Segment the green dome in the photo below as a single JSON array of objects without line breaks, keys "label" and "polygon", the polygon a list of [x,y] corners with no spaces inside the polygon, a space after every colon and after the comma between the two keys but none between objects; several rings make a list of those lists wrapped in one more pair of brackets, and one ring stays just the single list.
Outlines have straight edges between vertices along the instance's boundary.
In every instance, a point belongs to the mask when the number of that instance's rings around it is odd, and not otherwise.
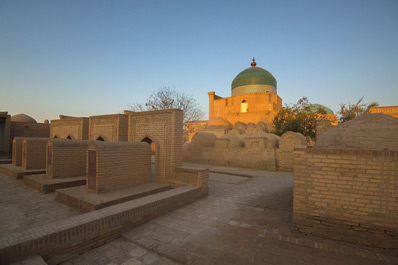
[{"label": "green dome", "polygon": [[231,89],[233,89],[240,86],[249,85],[256,85],[260,84],[265,85],[270,85],[275,87],[276,89],[277,85],[277,81],[271,73],[264,69],[259,67],[253,66],[244,70],[237,75],[232,82]]},{"label": "green dome", "polygon": [[251,67],[248,68],[239,73],[233,80],[231,85],[232,95],[246,94],[251,93],[264,93],[268,92],[276,95],[277,82],[275,78],[271,73],[264,69],[256,66],[256,63],[253,57],[253,62],[251,63]]},{"label": "green dome", "polygon": [[313,113],[317,113],[322,109],[326,111],[326,114],[334,114],[334,112],[329,108],[320,104],[311,104],[310,107],[310,112]]}]

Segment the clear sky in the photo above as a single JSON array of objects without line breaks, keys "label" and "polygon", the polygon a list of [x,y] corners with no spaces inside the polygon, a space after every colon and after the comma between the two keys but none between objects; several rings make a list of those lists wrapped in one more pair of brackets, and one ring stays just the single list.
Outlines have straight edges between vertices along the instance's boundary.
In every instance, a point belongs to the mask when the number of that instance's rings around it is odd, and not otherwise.
[{"label": "clear sky", "polygon": [[41,122],[45,119],[57,119],[59,115],[85,116],[118,113],[126,109],[128,104],[135,102],[144,102],[153,91],[163,86],[170,86],[193,95],[208,116],[208,91],[215,91],[217,95],[224,97],[231,96],[231,82],[238,73],[250,66],[251,58],[255,56],[258,66],[266,69],[274,75],[278,83],[278,93],[284,103],[294,103],[303,96],[307,96],[312,103],[320,103],[337,112],[340,103],[353,103],[363,96],[365,102],[377,101],[381,106],[398,105],[398,0],[262,1],[169,1],[131,0],[127,1],[15,0],[0,0],[0,111],[5,110],[11,114],[26,113]]}]

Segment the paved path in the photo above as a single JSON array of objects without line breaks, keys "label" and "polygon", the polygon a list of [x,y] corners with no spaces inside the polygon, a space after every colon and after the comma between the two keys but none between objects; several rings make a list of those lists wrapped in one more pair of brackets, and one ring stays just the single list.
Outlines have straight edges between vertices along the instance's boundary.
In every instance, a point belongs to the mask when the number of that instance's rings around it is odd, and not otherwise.
[{"label": "paved path", "polygon": [[23,180],[17,180],[8,176],[8,175],[0,173],[0,234],[11,232],[22,228],[35,227],[44,224],[51,223],[57,220],[80,214],[80,211],[56,201],[54,194],[43,194],[23,184]]},{"label": "paved path", "polygon": [[[292,189],[293,181],[291,173],[246,170],[228,168],[227,174],[211,173],[209,182],[210,192],[209,196],[154,220],[124,234],[118,239],[101,247],[84,253],[67,261],[64,265],[77,264],[139,265],[184,264],[213,265],[240,264],[244,265],[259,264],[364,264],[398,264],[398,257],[396,253],[313,237],[307,237],[301,234],[291,233],[290,229],[292,220]],[[227,179],[233,171],[238,172],[241,177],[233,176],[232,181]]]}]

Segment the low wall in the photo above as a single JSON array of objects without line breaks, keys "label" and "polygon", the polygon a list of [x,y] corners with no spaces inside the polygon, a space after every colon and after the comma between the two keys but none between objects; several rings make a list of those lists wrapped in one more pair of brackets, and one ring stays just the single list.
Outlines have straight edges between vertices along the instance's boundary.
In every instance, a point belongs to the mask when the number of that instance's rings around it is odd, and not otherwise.
[{"label": "low wall", "polygon": [[61,256],[67,253],[80,253],[84,251],[104,244],[108,241],[133,228],[148,221],[194,201],[200,197],[200,189],[193,187],[182,187],[153,195],[147,196],[143,198],[108,207],[92,212],[83,214],[60,220],[50,224],[32,228],[24,229],[23,232],[17,231],[7,234],[0,235],[0,264],[10,264],[28,257],[36,255],[41,255],[47,260],[53,260],[52,264],[60,264],[63,260],[57,260],[57,256]]},{"label": "low wall", "polygon": [[183,167],[179,167],[174,169],[171,178],[168,179],[168,182],[171,183],[173,188],[189,185],[199,187],[201,191],[202,196],[208,196],[208,185],[209,169],[205,168],[193,167],[189,167],[185,166]]},{"label": "low wall", "polygon": [[12,150],[12,165],[17,166],[22,166],[22,143],[24,138],[22,137],[15,137],[13,141]]},{"label": "low wall", "polygon": [[89,145],[92,141],[82,140],[53,139],[48,141],[47,145],[46,166],[46,175],[50,178],[61,178],[79,176],[85,176],[86,174],[87,149]]},{"label": "low wall", "polygon": [[[228,166],[250,168],[276,171],[276,157],[275,155],[276,149],[272,148],[268,149],[244,148],[224,148],[208,147],[205,147],[197,149],[191,148],[191,158],[190,162],[199,163],[211,164],[224,166]],[[185,160],[187,157],[184,153]]]},{"label": "low wall", "polygon": [[28,138],[24,138],[22,145],[22,166],[24,170],[38,169],[42,169],[46,168],[46,149],[47,143],[49,139],[47,138],[42,138],[30,137]]},{"label": "low wall", "polygon": [[376,151],[337,149],[295,148],[294,155],[294,187],[293,226],[294,230],[327,237],[335,239],[387,248],[398,248],[398,151]]},{"label": "low wall", "polygon": [[151,172],[151,155],[150,146],[144,142],[106,142],[94,141],[87,150],[87,188],[98,193],[119,189],[150,182]]}]

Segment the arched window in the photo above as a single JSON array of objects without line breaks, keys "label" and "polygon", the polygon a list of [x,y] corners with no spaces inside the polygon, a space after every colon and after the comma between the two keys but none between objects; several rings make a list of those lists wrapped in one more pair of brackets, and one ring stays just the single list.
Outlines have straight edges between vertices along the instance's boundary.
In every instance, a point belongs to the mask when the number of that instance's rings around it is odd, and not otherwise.
[{"label": "arched window", "polygon": [[54,138],[58,138],[55,134]]},{"label": "arched window", "polygon": [[65,138],[71,140],[72,139],[71,136],[67,136],[67,138]]},{"label": "arched window", "polygon": [[247,104],[246,100],[243,100],[241,103],[241,113],[246,113],[248,110],[248,102]]},{"label": "arched window", "polygon": [[100,141],[104,141],[104,139],[100,136],[95,140]]}]

